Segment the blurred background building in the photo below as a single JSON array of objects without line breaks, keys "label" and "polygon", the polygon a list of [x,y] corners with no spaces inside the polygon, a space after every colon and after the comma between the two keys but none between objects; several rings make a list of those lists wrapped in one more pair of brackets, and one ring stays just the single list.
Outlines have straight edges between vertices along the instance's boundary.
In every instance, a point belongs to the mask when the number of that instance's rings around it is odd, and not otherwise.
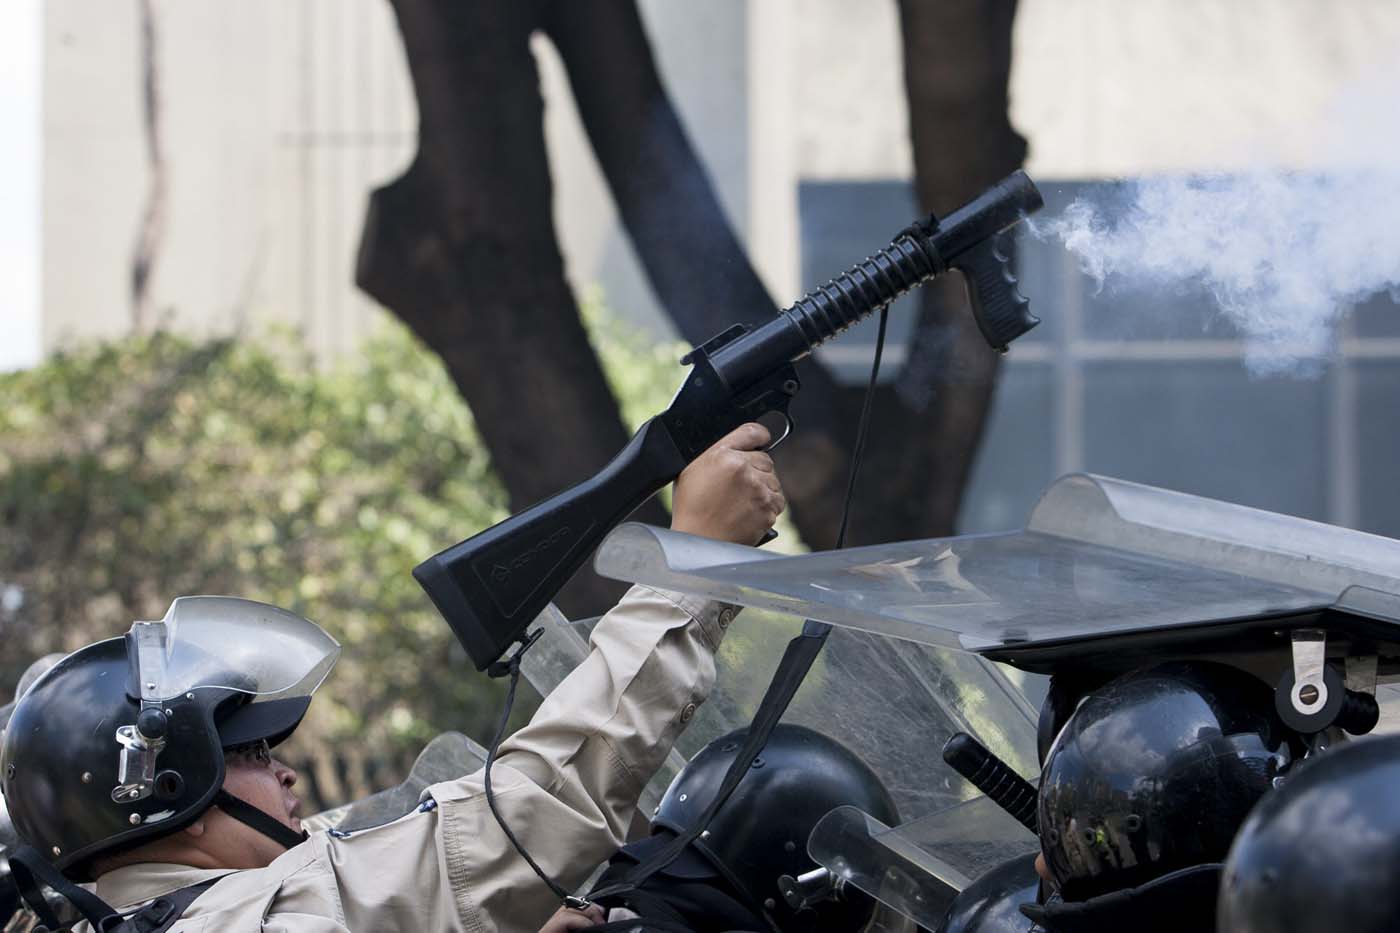
[{"label": "blurred background building", "polygon": [[[167,187],[165,232],[149,293],[157,321],[193,333],[255,332],[271,322],[293,325],[323,358],[352,351],[383,312],[353,286],[354,263],[368,192],[398,175],[415,153],[416,111],[394,20],[387,2],[330,0],[155,0],[162,156]],[[1023,288],[1045,324],[1012,350],[962,523],[968,532],[1018,526],[1041,489],[1060,473],[1085,469],[1400,536],[1400,497],[1390,480],[1400,462],[1400,436],[1388,428],[1400,389],[1400,313],[1385,297],[1347,319],[1335,359],[1314,377],[1255,378],[1241,366],[1239,342],[1200,295],[1098,293],[1058,245],[1023,242]],[[1015,36],[1011,118],[1032,145],[1028,166],[1055,211],[1088,188],[1143,174],[1244,168],[1264,153],[1300,168],[1311,167],[1307,127],[1340,89],[1386,62],[1400,49],[1400,6],[1389,0],[1021,0]],[[660,69],[733,222],[775,298],[784,302],[885,241],[915,214],[897,10],[893,0],[640,0]],[[152,179],[143,115],[140,14],[137,0],[46,0],[42,16],[42,347],[47,351],[74,341],[129,332],[131,259]],[[631,251],[578,121],[563,73],[547,41],[538,40],[560,237],[574,286],[599,286],[613,310],[667,338],[671,334]],[[823,353],[854,382],[868,368],[870,333],[851,335]],[[893,324],[890,361],[900,361],[909,308]]]}]

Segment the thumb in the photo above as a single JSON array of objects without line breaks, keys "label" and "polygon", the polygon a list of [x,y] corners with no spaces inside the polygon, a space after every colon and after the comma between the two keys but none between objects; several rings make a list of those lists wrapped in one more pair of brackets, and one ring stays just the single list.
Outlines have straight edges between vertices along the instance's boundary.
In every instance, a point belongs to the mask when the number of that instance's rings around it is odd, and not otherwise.
[{"label": "thumb", "polygon": [[747,422],[734,429],[718,441],[714,446],[743,451],[758,450],[767,446],[771,440],[771,433],[765,426],[757,422]]}]

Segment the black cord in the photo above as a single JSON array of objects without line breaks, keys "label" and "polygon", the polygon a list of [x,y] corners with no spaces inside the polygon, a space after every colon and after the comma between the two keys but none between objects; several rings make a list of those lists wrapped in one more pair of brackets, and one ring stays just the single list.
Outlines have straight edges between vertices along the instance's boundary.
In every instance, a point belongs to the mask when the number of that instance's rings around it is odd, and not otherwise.
[{"label": "black cord", "polygon": [[500,745],[503,740],[515,699],[520,673],[522,654],[540,638],[543,629],[537,629],[505,663],[498,662],[492,665],[489,674],[496,677],[509,675],[509,684],[502,714],[487,752],[483,780],[486,799],[490,810],[500,828],[515,849],[545,885],[567,906],[579,909],[588,906],[588,902],[571,895],[545,873],[543,869],[536,863],[509,827],[496,803],[491,780],[491,771]]},{"label": "black cord", "polygon": [[885,340],[889,307],[887,303],[880,311],[877,335],[871,372],[865,395],[853,452],[852,463],[843,505],[842,517],[835,545],[838,550],[844,547],[853,496],[869,426],[869,421],[873,403]]},{"label": "black cord", "polygon": [[[654,874],[668,865],[697,838],[742,781],[801,685],[832,630],[831,624],[809,619],[804,622],[801,634],[790,641],[752,719],[741,748],[726,770],[717,793],[691,825],[627,874],[623,879],[594,890],[588,897],[600,900],[636,889]],[[857,435],[841,528],[838,534],[838,546],[844,542],[852,495],[858,473],[861,450],[865,443],[886,330],[887,316],[883,308],[872,367]],[[769,913],[760,905],[751,905],[759,913],[767,917]]]},{"label": "black cord", "polygon": [[[865,445],[884,347],[889,306],[881,308],[871,371],[864,398],[855,441],[840,525],[836,539],[834,549],[839,550],[844,548],[849,523],[850,511]],[[823,646],[832,628],[831,624],[809,619],[804,621],[802,636],[818,638]]]}]

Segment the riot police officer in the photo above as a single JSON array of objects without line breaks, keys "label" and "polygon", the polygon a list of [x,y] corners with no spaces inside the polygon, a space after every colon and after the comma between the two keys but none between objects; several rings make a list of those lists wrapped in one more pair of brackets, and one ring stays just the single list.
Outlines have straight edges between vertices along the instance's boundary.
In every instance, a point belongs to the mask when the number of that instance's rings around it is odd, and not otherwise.
[{"label": "riot police officer", "polygon": [[[853,805],[891,826],[899,822],[894,801],[875,773],[852,750],[821,732],[781,722],[772,731],[759,756],[701,834],[675,860],[630,892],[602,900],[612,921],[637,917],[643,929],[723,933],[730,931],[781,933],[815,930],[849,933],[862,929],[873,913],[875,903],[867,895],[830,877],[807,854],[807,841],[818,821],[836,807]],[[652,836],[621,849],[594,889],[606,889],[691,826],[709,806],[748,734],[743,728],[716,739],[705,746],[671,782],[652,821]]]},{"label": "riot police officer", "polygon": [[1383,933],[1400,927],[1400,794],[1400,735],[1361,740],[1335,747],[1295,769],[1280,789],[1264,798],[1242,827],[1226,860],[1219,902],[1218,929],[1232,933]]},{"label": "riot police officer", "polygon": [[[16,828],[29,847],[16,862],[24,883],[47,882],[73,901],[93,925],[114,923],[113,914],[147,904],[141,924],[163,929],[180,916],[213,929],[418,930],[538,930],[558,902],[493,819],[479,773],[430,787],[416,812],[394,822],[350,834],[318,833],[303,842],[293,770],[274,757],[274,748],[296,728],[340,646],[315,624],[275,607],[227,597],[178,598],[160,623],[135,623],[127,636],[93,644],[66,657],[20,700],[4,739],[1,781]],[[492,772],[496,810],[543,870],[569,890],[620,845],[640,791],[714,682],[714,653],[735,612],[734,608],[636,586],[593,630],[590,655],[544,702],[531,722],[503,744]],[[673,528],[749,545],[759,540],[786,504],[771,461],[760,449],[770,441],[766,428],[748,423],[730,434],[694,462],[676,482]],[[96,881],[93,889],[78,888],[72,881]]]},{"label": "riot police officer", "polygon": [[1088,912],[1085,905],[1107,894],[1124,901],[1128,892],[1147,902],[1160,895],[1171,899],[1178,929],[1185,929],[1186,915],[1202,914],[1208,930],[1215,904],[1196,904],[1196,892],[1215,888],[1220,863],[1244,817],[1293,759],[1286,731],[1274,712],[1273,690],[1252,675],[1220,663],[1167,663],[1122,677],[1090,693],[1069,718],[1049,751],[1041,778],[1038,815],[1043,854],[1062,901]]},{"label": "riot police officer", "polygon": [[[1272,689],[1250,673],[1219,662],[1169,662],[1129,673],[1101,684],[1065,681],[1052,689],[1043,712],[1046,749],[1038,796],[1039,864],[1047,882],[1044,903],[1027,903],[1036,890],[1027,859],[1008,864],[1000,873],[962,892],[940,930],[949,933],[1017,933],[1042,928],[1053,933],[1105,933],[1109,931],[1208,933],[1213,930],[1221,864],[1245,816],[1302,751],[1301,739],[1278,719]],[[1014,899],[1025,916],[1018,920],[1008,908]]]}]

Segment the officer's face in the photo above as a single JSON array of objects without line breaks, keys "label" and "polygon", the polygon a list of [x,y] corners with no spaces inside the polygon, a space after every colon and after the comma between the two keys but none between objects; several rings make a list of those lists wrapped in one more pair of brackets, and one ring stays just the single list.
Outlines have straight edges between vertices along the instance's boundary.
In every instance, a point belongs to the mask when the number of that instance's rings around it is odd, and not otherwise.
[{"label": "officer's face", "polygon": [[[299,817],[300,802],[291,789],[298,779],[295,770],[272,757],[264,742],[231,751],[226,754],[224,790],[250,804],[299,833],[302,829]],[[211,828],[227,840],[230,850],[229,856],[239,863],[236,867],[263,867],[285,851],[277,842],[216,810],[210,811],[209,820],[218,819],[220,825]]]},{"label": "officer's face", "polygon": [[291,767],[273,758],[266,742],[260,742],[230,751],[226,756],[225,790],[272,816],[297,832],[302,831],[298,815],[301,803],[291,789],[297,781],[298,775]]}]

